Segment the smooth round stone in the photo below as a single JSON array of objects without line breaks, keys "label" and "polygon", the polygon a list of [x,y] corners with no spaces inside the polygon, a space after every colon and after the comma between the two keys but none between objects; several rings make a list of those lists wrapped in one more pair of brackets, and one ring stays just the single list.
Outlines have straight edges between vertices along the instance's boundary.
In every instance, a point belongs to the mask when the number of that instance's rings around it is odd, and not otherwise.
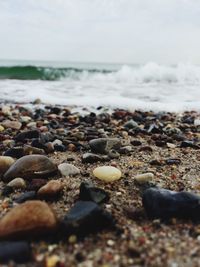
[{"label": "smooth round stone", "polygon": [[61,163],[63,164],[58,165],[58,169],[63,176],[76,176],[74,175],[80,174],[80,170],[78,168],[71,164],[65,163]]},{"label": "smooth round stone", "polygon": [[47,177],[54,174],[57,170],[57,168],[55,164],[47,157],[42,155],[27,155],[17,160],[7,171],[4,175],[4,182],[8,182],[17,177],[20,177],[26,179],[38,178]]},{"label": "smooth round stone", "polygon": [[6,156],[0,156],[0,176],[4,174],[10,167],[15,161],[12,157]]},{"label": "smooth round stone", "polygon": [[13,208],[0,220],[0,239],[11,239],[15,238],[22,239],[27,238],[27,239],[31,238],[35,238],[35,236],[44,234],[51,231],[55,230],[57,224],[57,220],[54,213],[50,207],[46,203],[42,201],[38,201],[34,200],[35,201],[28,201]]},{"label": "smooth round stone", "polygon": [[40,188],[37,193],[38,196],[43,198],[48,197],[52,197],[56,196],[62,191],[63,187],[62,183],[58,180],[52,180],[50,181],[45,185]]},{"label": "smooth round stone", "polygon": [[120,170],[114,167],[110,166],[100,166],[102,167],[98,167],[94,169],[93,174],[94,176],[103,181],[108,182],[112,182],[120,179],[122,174]]},{"label": "smooth round stone", "polygon": [[145,184],[144,183],[152,181],[153,177],[154,179],[154,174],[152,173],[143,173],[145,174],[140,174],[135,176],[135,181],[136,179],[137,183],[141,184]]},{"label": "smooth round stone", "polygon": [[7,186],[17,189],[22,189],[26,187],[26,183],[23,178],[16,178],[14,179],[7,184]]},{"label": "smooth round stone", "polygon": [[21,122],[15,121],[5,120],[7,121],[3,121],[2,125],[6,128],[10,128],[15,130],[19,130],[21,128],[22,124]]}]

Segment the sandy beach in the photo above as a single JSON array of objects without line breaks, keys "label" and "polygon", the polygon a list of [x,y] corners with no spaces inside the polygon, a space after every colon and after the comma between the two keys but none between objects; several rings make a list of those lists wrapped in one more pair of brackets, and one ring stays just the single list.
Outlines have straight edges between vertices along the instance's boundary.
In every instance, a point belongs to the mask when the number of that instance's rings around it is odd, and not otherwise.
[{"label": "sandy beach", "polygon": [[[52,267],[56,266],[65,267],[71,266],[88,267],[97,266],[101,267],[152,266],[200,266],[199,255],[200,229],[198,224],[191,219],[168,218],[166,221],[158,218],[149,218],[142,203],[142,193],[149,187],[163,188],[178,192],[187,191],[199,195],[200,185],[199,151],[200,125],[200,114],[193,111],[181,113],[129,111],[117,109],[109,112],[101,106],[94,112],[83,110],[79,112],[71,112],[71,107],[57,106],[45,106],[36,102],[29,108],[19,104],[1,104],[0,115],[0,123],[1,155],[13,158],[15,161],[28,155],[44,155],[57,166],[63,163],[71,164],[79,170],[66,175],[60,171],[44,177],[43,173],[33,178],[30,172],[22,177],[26,185],[7,184],[13,179],[6,180],[4,175],[1,171],[0,224],[0,235],[3,241],[16,242],[15,231],[7,222],[9,237],[1,233],[1,221],[11,210],[23,204],[16,201],[21,197],[23,202],[40,200],[48,204],[54,212],[58,225],[77,202],[80,198],[80,186],[82,182],[92,183],[93,187],[105,190],[110,198],[97,205],[112,216],[114,227],[104,227],[93,232],[81,233],[85,228],[78,229],[76,234],[70,232],[62,233],[62,237],[58,235],[59,230],[37,237],[29,231],[24,235],[22,228],[18,234],[17,241],[22,240],[30,244],[30,256],[26,263],[20,264],[6,264],[2,266],[45,266]],[[104,182],[93,175],[93,170],[100,166],[112,166],[121,171],[122,175],[120,179],[112,182]],[[105,149],[105,143],[101,143],[104,153],[95,153],[89,143],[92,139],[106,140],[116,138],[122,144],[116,148],[110,144],[108,150]],[[59,181],[62,185],[58,195],[49,188],[42,196],[37,193],[49,180]],[[142,182],[136,178],[139,174],[152,173],[151,179]],[[89,225],[98,225],[96,218],[93,214],[90,219]],[[25,218],[19,213],[18,223]],[[23,198],[22,195],[35,191],[35,194],[30,194]],[[19,177],[16,172],[13,177]]]}]

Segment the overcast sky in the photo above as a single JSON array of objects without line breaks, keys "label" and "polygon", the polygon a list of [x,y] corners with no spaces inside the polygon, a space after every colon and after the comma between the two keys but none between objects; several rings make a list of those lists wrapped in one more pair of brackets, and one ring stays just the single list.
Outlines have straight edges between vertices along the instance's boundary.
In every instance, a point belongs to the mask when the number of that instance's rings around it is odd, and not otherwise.
[{"label": "overcast sky", "polygon": [[200,0],[0,0],[0,58],[11,59],[57,60],[91,62],[145,63],[151,61],[162,63],[174,63],[181,62],[200,63]]}]

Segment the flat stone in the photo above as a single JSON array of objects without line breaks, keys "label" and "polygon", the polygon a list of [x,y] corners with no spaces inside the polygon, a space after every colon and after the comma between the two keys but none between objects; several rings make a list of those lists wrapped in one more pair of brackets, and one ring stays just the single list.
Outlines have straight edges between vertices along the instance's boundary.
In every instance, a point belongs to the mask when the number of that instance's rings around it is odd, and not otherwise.
[{"label": "flat stone", "polygon": [[25,238],[28,239],[32,239],[36,236],[41,234],[41,235],[51,231],[55,230],[57,224],[57,220],[53,212],[48,205],[44,202],[35,200],[36,201],[27,201],[27,202],[17,206],[10,210],[0,221],[0,239],[11,239],[16,238],[21,239]]},{"label": "flat stone", "polygon": [[0,263],[7,263],[11,261],[13,261],[17,263],[25,263],[31,260],[32,256],[31,247],[29,243],[22,241],[17,241],[13,242],[1,242],[0,245]]},{"label": "flat stone", "polygon": [[80,170],[78,168],[71,164],[65,163],[60,163],[62,164],[58,165],[58,169],[62,175],[63,176],[74,176],[80,174]]},{"label": "flat stone", "polygon": [[52,180],[50,181],[45,185],[40,188],[37,193],[38,197],[43,198],[48,198],[55,197],[59,195],[63,188],[63,184],[58,180]]},{"label": "flat stone", "polygon": [[9,186],[16,189],[22,189],[26,187],[26,183],[24,179],[19,177],[17,178],[16,178],[10,181],[7,185],[8,186]]},{"label": "flat stone", "polygon": [[135,176],[135,180],[136,180],[138,184],[144,184],[144,183],[152,181],[154,177],[154,174],[152,173],[142,173],[144,174],[140,174]]},{"label": "flat stone", "polygon": [[109,200],[109,194],[104,190],[100,188],[96,187],[95,187],[91,184],[84,182],[82,182],[80,186],[80,190],[79,199],[85,201],[93,201],[97,203],[98,204],[106,202]]},{"label": "flat stone", "polygon": [[2,122],[2,125],[6,128],[10,128],[15,130],[19,130],[21,128],[22,124],[21,122],[17,121],[6,120]]},{"label": "flat stone", "polygon": [[94,169],[93,174],[94,176],[103,181],[108,182],[112,182],[120,179],[122,174],[120,170],[114,167],[110,166],[100,166],[102,167],[98,167]]},{"label": "flat stone", "polygon": [[90,201],[79,201],[75,203],[75,204],[64,218],[63,222],[62,222],[64,230],[65,233],[69,235],[74,234],[82,236],[87,235],[87,234],[97,232],[105,228],[108,228],[114,225],[114,221],[111,215],[111,214],[105,211],[99,206],[94,202]]},{"label": "flat stone", "polygon": [[2,176],[10,167],[15,161],[12,157],[6,156],[0,156],[0,176]]},{"label": "flat stone", "polygon": [[180,192],[172,191],[166,189],[154,188],[150,188],[145,190],[142,197],[143,205],[149,218],[156,219],[156,218],[165,220],[173,218],[188,219],[194,221],[200,221],[200,198],[199,196],[189,192],[183,192],[185,191]]},{"label": "flat stone", "polygon": [[121,146],[121,141],[117,138],[97,138],[99,139],[94,139],[89,141],[89,145],[92,151],[92,152],[97,153],[104,154],[108,154],[111,149],[116,149],[116,150],[120,148]]},{"label": "flat stone", "polygon": [[11,166],[4,175],[3,181],[8,182],[13,179],[17,177],[20,177],[25,179],[30,179],[40,177],[38,178],[44,177],[48,177],[56,173],[57,169],[56,165],[48,158],[46,156],[40,155],[28,155],[19,159],[13,164]]}]

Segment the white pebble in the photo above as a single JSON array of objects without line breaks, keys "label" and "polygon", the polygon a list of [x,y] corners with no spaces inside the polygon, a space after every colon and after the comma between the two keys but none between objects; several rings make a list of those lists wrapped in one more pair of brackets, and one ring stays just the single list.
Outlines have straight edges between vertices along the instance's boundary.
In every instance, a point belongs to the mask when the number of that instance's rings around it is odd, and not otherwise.
[{"label": "white pebble", "polygon": [[135,180],[140,184],[142,184],[150,181],[154,178],[154,174],[152,173],[143,173],[145,174],[140,174],[136,176],[135,175]]},{"label": "white pebble", "polygon": [[122,174],[120,170],[114,167],[110,166],[100,166],[102,167],[98,167],[94,169],[93,174],[94,176],[103,181],[108,182],[112,182],[116,180],[119,180],[120,179]]}]

